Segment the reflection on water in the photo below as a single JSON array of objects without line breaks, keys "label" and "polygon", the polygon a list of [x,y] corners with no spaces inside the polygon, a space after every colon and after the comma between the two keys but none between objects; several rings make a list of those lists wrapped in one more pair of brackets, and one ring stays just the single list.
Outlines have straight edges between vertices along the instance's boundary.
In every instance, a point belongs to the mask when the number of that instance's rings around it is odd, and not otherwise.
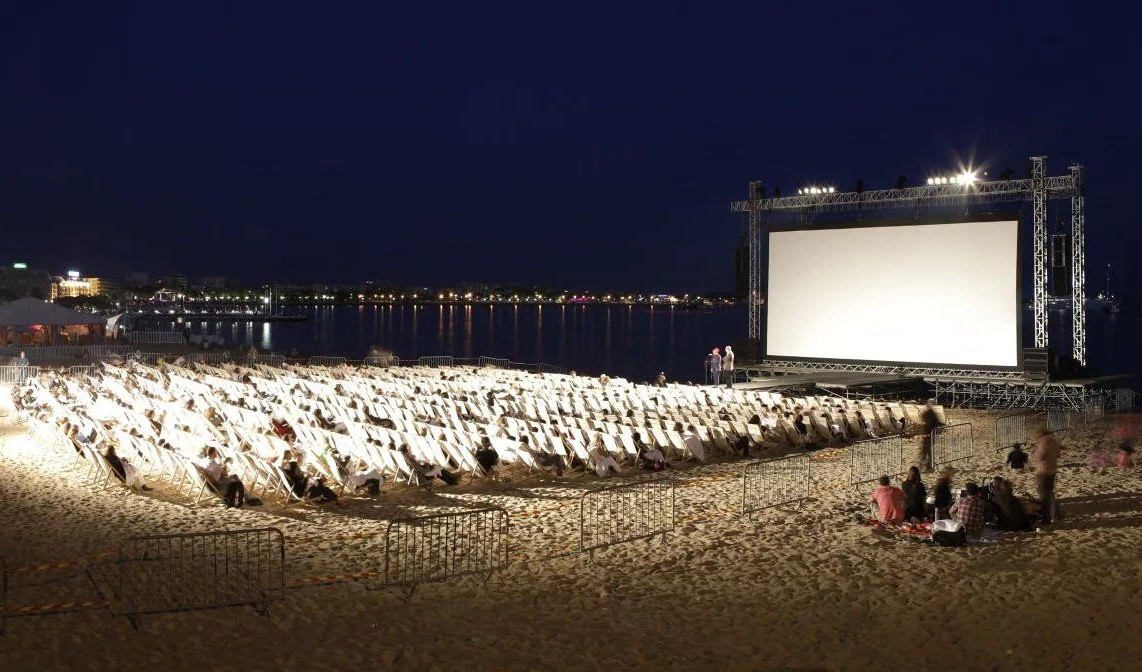
[{"label": "reflection on water", "polygon": [[[468,358],[484,355],[522,362],[545,361],[587,373],[604,372],[645,381],[663,370],[671,380],[701,380],[703,356],[714,346],[722,346],[743,339],[747,321],[744,307],[701,313],[637,306],[506,305],[426,306],[317,307],[308,309],[309,322],[252,323],[195,322],[191,326],[196,333],[221,333],[229,343],[252,344],[260,348],[285,353],[295,348],[302,354],[337,354],[359,359],[373,345],[391,349],[404,358],[442,354]],[[1088,321],[1088,357],[1092,364],[1109,373],[1142,373],[1142,348],[1135,347],[1142,335],[1142,323],[1137,315],[1090,313]],[[1051,316],[1050,332],[1057,351],[1070,352],[1070,319]]]}]

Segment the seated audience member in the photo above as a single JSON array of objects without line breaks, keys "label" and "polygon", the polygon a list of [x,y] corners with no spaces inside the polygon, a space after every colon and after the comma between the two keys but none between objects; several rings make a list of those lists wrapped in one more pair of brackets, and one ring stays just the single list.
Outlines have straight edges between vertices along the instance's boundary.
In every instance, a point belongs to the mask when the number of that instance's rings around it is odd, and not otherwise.
[{"label": "seated audience member", "polygon": [[951,507],[949,512],[955,519],[963,525],[968,535],[978,537],[984,527],[984,502],[979,496],[979,486],[973,482],[968,482],[965,487],[965,492]]},{"label": "seated audience member", "polygon": [[1023,471],[1028,460],[1028,454],[1022,450],[1022,444],[1016,443],[1006,457],[1005,463],[1007,467],[1014,471]]},{"label": "seated audience member", "polygon": [[566,464],[563,456],[551,452],[541,451],[536,454],[537,461],[541,467],[554,469],[557,476],[563,476],[566,468]]},{"label": "seated audience member", "polygon": [[499,469],[500,459],[498,453],[492,445],[490,437],[484,436],[481,441],[481,445],[475,452],[475,456],[476,460],[487,475],[488,475],[494,480],[499,481]]},{"label": "seated audience member", "polygon": [[661,471],[666,467],[665,457],[661,451],[656,447],[650,446],[644,446],[640,452],[639,457],[641,461],[641,466],[645,469],[653,471]]},{"label": "seated audience member", "polygon": [[666,378],[664,372],[660,372],[656,377],[653,383],[653,386],[658,387],[666,387]]},{"label": "seated audience member", "polygon": [[856,416],[858,424],[865,436],[872,438],[876,438],[876,434],[870,420],[866,417],[865,417],[861,411],[857,411]]},{"label": "seated audience member", "polygon": [[934,487],[934,520],[948,519],[950,515],[950,508],[953,503],[953,499],[951,485],[952,472],[950,468],[946,468],[939,476]]},{"label": "seated audience member", "polygon": [[612,470],[616,473],[621,473],[621,468],[617,462],[610,454],[607,450],[600,435],[596,437],[590,456],[594,465],[594,469],[597,475],[601,478],[606,476]]},{"label": "seated audience member", "polygon": [[1011,483],[999,476],[995,476],[991,486],[991,506],[996,518],[996,524],[999,529],[1006,531],[1022,531],[1030,529],[1030,521],[1020,501],[1014,496]]},{"label": "seated audience member", "polygon": [[142,475],[128,460],[119,457],[114,446],[109,446],[104,456],[109,464],[113,472],[119,480],[129,487],[133,489],[137,486],[146,492],[153,489],[146,484]]},{"label": "seated audience member", "polygon": [[910,519],[922,519],[926,517],[926,508],[927,492],[918,467],[914,466],[909,469],[908,476],[902,484],[902,488],[905,498],[905,518]]},{"label": "seated audience member", "polygon": [[212,446],[208,448],[206,463],[201,467],[209,484],[222,496],[227,507],[235,507],[240,508],[245,502],[245,490],[244,486],[238,477],[228,473],[223,463],[219,461],[219,455],[216,448]]},{"label": "seated audience member", "polygon": [[331,502],[336,502],[338,498],[337,494],[325,484],[324,478],[318,474],[310,466],[310,472],[306,481],[306,496],[312,500],[317,500],[318,505]]},{"label": "seated audience member", "polygon": [[890,477],[884,475],[878,481],[879,485],[871,494],[868,501],[876,504],[878,520],[889,523],[898,523],[903,521],[905,516],[904,493],[900,488],[891,485]]},{"label": "seated audience member", "polygon": [[360,460],[357,464],[357,468],[348,474],[346,483],[351,491],[356,491],[363,487],[365,487],[370,495],[375,496],[379,495],[384,481],[384,476],[378,469],[369,467],[367,462]]}]

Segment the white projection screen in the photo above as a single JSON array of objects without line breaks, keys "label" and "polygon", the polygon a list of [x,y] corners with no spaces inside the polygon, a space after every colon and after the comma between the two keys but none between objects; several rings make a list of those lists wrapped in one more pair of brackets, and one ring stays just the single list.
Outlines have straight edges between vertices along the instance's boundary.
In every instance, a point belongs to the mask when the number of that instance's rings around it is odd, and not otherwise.
[{"label": "white projection screen", "polygon": [[769,358],[842,360],[997,367],[1019,366],[1018,221],[1003,220],[779,231],[769,233],[766,351]]}]

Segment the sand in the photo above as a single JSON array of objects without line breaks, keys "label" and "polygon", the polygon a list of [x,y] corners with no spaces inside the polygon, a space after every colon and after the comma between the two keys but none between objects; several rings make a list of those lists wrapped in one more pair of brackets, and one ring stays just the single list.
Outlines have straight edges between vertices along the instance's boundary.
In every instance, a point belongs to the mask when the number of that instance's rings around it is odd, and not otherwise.
[{"label": "sand", "polygon": [[[380,550],[374,540],[335,537],[380,532],[397,515],[488,505],[502,506],[512,514],[512,565],[487,580],[471,576],[419,587],[408,601],[396,590],[369,590],[360,582],[290,586],[267,618],[246,607],[147,616],[138,630],[99,603],[114,595],[115,565],[105,557],[82,568],[10,575],[9,608],[85,600],[98,604],[73,613],[10,617],[0,641],[0,669],[293,670],[391,669],[400,670],[578,670],[582,669],[847,670],[914,668],[1014,670],[1136,669],[1142,649],[1133,624],[1141,584],[1136,550],[1142,546],[1142,469],[1098,473],[1087,467],[1090,450],[1106,443],[1114,419],[1067,432],[1058,489],[1066,519],[1047,531],[1008,536],[998,543],[949,550],[887,536],[855,522],[864,494],[839,486],[847,467],[843,453],[824,453],[815,461],[814,497],[798,509],[771,509],[749,520],[740,517],[742,460],[677,470],[677,528],[663,540],[636,541],[598,552],[593,561],[573,551],[579,534],[578,503],[584,490],[600,486],[594,477],[566,481],[519,474],[509,483],[478,482],[432,492],[394,487],[378,500],[353,499],[342,506],[229,510],[216,506],[190,507],[163,484],[145,495],[87,487],[68,459],[36,443],[6,407],[0,409],[0,553],[10,568],[75,560],[110,551],[128,536],[274,526],[287,536],[286,581],[375,568]],[[1000,460],[991,443],[992,415],[954,410],[951,419],[976,425],[975,455],[956,480],[996,473]],[[1017,493],[1034,491],[1030,474],[1015,477]]]}]

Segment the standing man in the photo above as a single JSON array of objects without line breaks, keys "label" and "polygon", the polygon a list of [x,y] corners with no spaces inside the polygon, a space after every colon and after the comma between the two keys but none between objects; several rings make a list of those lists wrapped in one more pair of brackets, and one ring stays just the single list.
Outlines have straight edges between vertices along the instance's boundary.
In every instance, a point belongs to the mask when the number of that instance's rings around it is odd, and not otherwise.
[{"label": "standing man", "polygon": [[722,368],[726,381],[726,387],[731,389],[733,385],[734,369],[734,361],[735,357],[730,345],[725,346],[725,354],[722,359]]},{"label": "standing man", "polygon": [[1033,467],[1035,471],[1038,494],[1040,501],[1040,513],[1041,523],[1045,525],[1058,521],[1058,508],[1054,493],[1055,489],[1057,466],[1062,447],[1057,438],[1044,427],[1039,427],[1036,445],[1031,455]]},{"label": "standing man", "polygon": [[715,387],[720,384],[720,376],[722,368],[722,358],[718,347],[714,347],[706,359],[706,365],[711,377],[712,383]]},{"label": "standing man", "polygon": [[933,469],[933,433],[935,429],[942,426],[938,416],[935,411],[933,400],[929,400],[921,416],[924,432],[917,458],[918,466],[926,473],[931,473]]}]

